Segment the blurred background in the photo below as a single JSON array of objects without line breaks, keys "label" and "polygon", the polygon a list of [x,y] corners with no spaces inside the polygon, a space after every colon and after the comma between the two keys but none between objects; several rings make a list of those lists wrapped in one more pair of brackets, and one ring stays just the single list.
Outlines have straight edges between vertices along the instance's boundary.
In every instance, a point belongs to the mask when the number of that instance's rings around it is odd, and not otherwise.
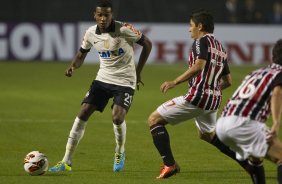
[{"label": "blurred background", "polygon": [[[11,184],[39,184],[62,183],[75,184],[79,183],[120,184],[160,184],[153,179],[159,174],[160,164],[159,155],[153,147],[151,136],[147,124],[147,118],[160,104],[176,96],[184,95],[187,90],[187,84],[181,85],[165,94],[160,94],[159,87],[163,81],[173,79],[185,71],[187,67],[188,55],[192,42],[188,30],[189,26],[188,22],[191,12],[198,8],[206,8],[214,15],[215,23],[215,37],[222,42],[228,53],[232,78],[232,86],[224,91],[222,107],[235,90],[245,75],[259,66],[268,64],[271,59],[271,52],[273,45],[282,35],[281,1],[269,0],[112,0],[115,19],[133,24],[138,29],[152,40],[153,49],[141,75],[145,85],[135,93],[134,101],[126,120],[128,125],[126,149],[127,158],[125,171],[117,175],[112,172],[113,151],[115,144],[112,130],[110,101],[104,113],[95,113],[89,120],[88,127],[74,159],[75,164],[73,172],[53,175],[48,173],[41,177],[30,177],[24,172],[22,162],[25,155],[32,150],[39,150],[48,156],[50,166],[56,163],[63,155],[68,134],[74,118],[80,107],[80,103],[88,89],[99,68],[99,57],[93,48],[87,56],[86,63],[75,74],[72,78],[65,77],[64,72],[79,48],[84,34],[87,28],[94,25],[93,12],[96,0],[1,0],[0,11],[0,156],[0,183]],[[175,127],[167,126],[170,133],[170,139],[178,162],[181,166],[181,173],[171,180],[175,184],[241,184],[250,183],[250,178],[241,168],[230,159],[222,155],[213,147],[197,138],[197,129],[192,120]],[[276,183],[276,168],[274,164],[266,161],[266,175],[268,183]],[[139,57],[140,47],[136,46],[136,62]]]},{"label": "blurred background", "polygon": [[[277,39],[282,37],[282,5],[281,0],[216,0],[218,1],[204,0],[197,1],[189,0],[175,0],[171,1],[167,0],[112,0],[115,19],[131,23],[149,37],[153,43],[153,50],[148,63],[176,63],[187,61],[189,49],[192,42],[188,32],[188,23],[190,14],[194,9],[201,8],[207,8],[214,16],[215,24],[215,35],[225,46],[229,54],[230,62],[237,64],[262,64],[271,60],[271,49],[274,43]],[[4,61],[9,60],[17,60],[28,61],[32,60],[51,61],[69,61],[73,56],[79,47],[85,31],[88,27],[94,25],[93,16],[93,12],[96,0],[85,0],[81,1],[71,0],[51,0],[47,1],[29,0],[10,0],[8,1],[3,1],[0,7],[0,60]],[[91,52],[86,59],[86,62],[98,63],[98,57],[95,52]],[[139,48],[137,47],[136,56],[140,53]]]},{"label": "blurred background", "polygon": [[[193,9],[202,7],[207,8],[214,14],[215,21],[218,23],[241,23],[282,24],[281,14],[282,12],[281,5],[281,1],[273,0],[215,0],[217,1],[205,0],[196,1],[192,0],[139,0],[112,0],[114,12],[116,18],[123,21],[138,22],[151,22],[174,23],[186,23],[190,14]],[[96,1],[94,0],[85,0],[81,1],[73,0],[51,0],[47,1],[29,0],[10,0],[1,2],[4,6],[0,6],[1,17],[1,21],[17,22],[18,21],[41,21],[64,22],[92,21],[92,14]]]}]

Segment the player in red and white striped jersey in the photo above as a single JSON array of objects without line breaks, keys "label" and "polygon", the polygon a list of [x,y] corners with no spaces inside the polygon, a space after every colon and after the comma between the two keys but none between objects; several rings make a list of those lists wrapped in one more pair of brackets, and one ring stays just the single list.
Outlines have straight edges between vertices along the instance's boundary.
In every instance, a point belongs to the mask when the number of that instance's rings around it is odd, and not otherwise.
[{"label": "player in red and white striped jersey", "polygon": [[[166,81],[161,86],[161,91],[164,93],[181,83],[188,81],[190,87],[187,94],[183,96],[177,97],[159,106],[156,111],[153,112],[148,119],[148,121],[154,144],[163,159],[164,167],[158,177],[160,179],[169,177],[177,173],[180,169],[174,159],[170,146],[169,136],[165,126],[167,123],[174,125],[185,121],[194,118],[199,131],[200,138],[214,145],[224,153],[234,159],[235,159],[235,153],[217,139],[215,135],[216,116],[217,110],[221,102],[222,96],[221,90],[225,89],[231,85],[231,77],[227,61],[227,55],[222,45],[213,35],[214,24],[212,15],[205,10],[201,9],[192,13],[190,20],[190,25],[189,32],[191,33],[191,37],[195,40],[192,46],[190,57],[190,62],[188,70],[187,70],[173,81]],[[246,162],[242,162],[241,165]]]},{"label": "player in red and white striped jersey", "polygon": [[261,122],[265,122],[270,112],[269,100],[271,96],[270,95],[272,91],[272,86],[278,85],[280,82],[282,85],[282,67],[278,64],[274,63],[269,66],[257,70],[246,76],[242,83],[235,92],[232,97],[228,102],[228,103],[225,107],[223,112],[222,117],[231,116],[236,116],[247,117],[254,120]]},{"label": "player in red and white striped jersey", "polygon": [[[193,68],[199,60],[205,60],[205,64],[200,72],[194,77],[189,79],[189,84],[190,88],[187,94],[184,98],[189,102],[194,105],[202,109],[209,110],[217,110],[220,104],[222,98],[221,93],[222,87],[223,89],[226,87],[220,86],[220,79],[223,75],[223,79],[226,79],[228,85],[230,82],[229,68],[227,62],[227,56],[226,52],[220,42],[216,40],[213,34],[209,33],[204,35],[199,39],[195,40],[192,46],[189,59],[190,61],[189,68]],[[180,79],[181,81],[184,79]]]},{"label": "player in red and white striped jersey", "polygon": [[[277,172],[279,184],[282,184],[282,144],[278,138],[279,131],[281,122],[282,104],[282,38],[275,45],[273,49],[273,63],[266,67],[257,70],[247,75],[242,83],[235,92],[226,105],[222,114],[217,123],[216,130],[219,139],[235,151],[237,159],[248,159],[251,164],[253,172],[252,179],[254,184],[264,184],[265,182],[264,170],[262,162],[264,157],[265,157],[278,165]],[[272,116],[272,126],[269,130],[265,123],[270,113]]]}]

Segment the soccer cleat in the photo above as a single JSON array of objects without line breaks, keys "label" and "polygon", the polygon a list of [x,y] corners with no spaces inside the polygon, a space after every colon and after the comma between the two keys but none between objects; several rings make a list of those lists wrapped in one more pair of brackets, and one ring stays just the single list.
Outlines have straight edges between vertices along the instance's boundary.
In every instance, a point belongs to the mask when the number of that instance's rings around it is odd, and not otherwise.
[{"label": "soccer cleat", "polygon": [[47,171],[52,172],[60,172],[67,171],[71,171],[71,166],[67,165],[65,162],[61,161],[59,162],[54,166],[48,169],[50,170]]},{"label": "soccer cleat", "polygon": [[156,176],[156,179],[163,179],[171,177],[173,175],[177,175],[175,174],[180,172],[180,168],[178,164],[176,162],[175,164],[171,166],[166,166],[165,164],[161,170],[160,174],[157,178]]},{"label": "soccer cleat", "polygon": [[117,153],[115,153],[114,160],[113,170],[114,172],[118,172],[122,170],[123,170],[124,166],[125,158],[125,152],[119,154]]}]

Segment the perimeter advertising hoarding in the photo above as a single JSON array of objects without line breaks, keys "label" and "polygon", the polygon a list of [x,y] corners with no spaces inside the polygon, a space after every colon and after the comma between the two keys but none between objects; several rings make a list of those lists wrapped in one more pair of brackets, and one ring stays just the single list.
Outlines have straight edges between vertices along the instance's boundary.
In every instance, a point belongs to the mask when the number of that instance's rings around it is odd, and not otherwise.
[{"label": "perimeter advertising hoarding", "polygon": [[[54,61],[52,60],[63,61],[67,61],[71,60],[73,56],[78,49],[86,29],[94,24],[91,22],[67,23],[60,24],[58,23],[35,23],[26,22],[22,23],[0,23],[0,60],[21,60],[26,61],[35,60]],[[262,64],[271,60],[271,50],[276,40],[282,37],[282,26],[258,25],[221,25],[215,25],[215,35],[224,45],[229,55],[230,62],[236,64]],[[152,52],[147,63],[161,63],[166,64],[184,62],[188,60],[188,55],[190,47],[193,41],[190,37],[188,24],[161,24],[157,23],[153,24],[139,23],[133,25],[151,39],[153,44]],[[98,63],[98,55],[94,50],[87,55],[86,62],[93,63]],[[136,45],[136,58],[138,58],[141,48]]]}]

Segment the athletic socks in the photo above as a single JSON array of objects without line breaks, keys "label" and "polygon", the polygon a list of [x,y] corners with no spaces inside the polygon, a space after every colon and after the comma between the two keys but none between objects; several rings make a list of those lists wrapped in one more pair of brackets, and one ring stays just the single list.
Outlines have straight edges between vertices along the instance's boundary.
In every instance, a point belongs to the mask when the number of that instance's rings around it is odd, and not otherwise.
[{"label": "athletic socks", "polygon": [[170,142],[169,135],[164,125],[157,124],[152,126],[151,125],[150,129],[152,136],[154,144],[161,156],[165,165],[167,166],[171,166],[174,165],[175,161],[173,157],[170,145]]},{"label": "athletic socks", "polygon": [[116,144],[115,152],[121,154],[119,153],[123,153],[125,149],[124,146],[125,148],[126,134],[126,123],[125,121],[119,125],[117,125],[113,123],[113,128],[115,136]]},{"label": "athletic socks", "polygon": [[[79,142],[82,138],[84,134],[87,122],[82,120],[77,117],[76,117],[73,125],[69,135],[68,141],[67,141],[65,154],[62,161],[68,164],[69,165],[71,165],[72,159],[72,157]],[[124,148],[126,137],[126,125],[125,120],[122,124],[118,125],[113,124],[114,134],[115,134],[116,146],[116,150],[115,148],[116,153],[122,153],[124,152]]]},{"label": "athletic socks", "polygon": [[[246,160],[240,161],[236,159],[236,154],[234,151],[230,150],[230,148],[223,144],[218,138],[216,134],[211,142],[211,144],[212,144],[216,147],[223,153],[234,160],[240,164],[240,166],[244,168],[250,175],[254,184],[265,184],[265,177],[264,168],[262,163],[258,164],[255,164],[250,162]],[[282,168],[281,169],[282,171]],[[281,174],[282,176],[282,173]]]},{"label": "athletic socks", "polygon": [[240,161],[236,159],[236,153],[233,151],[227,146],[219,140],[216,134],[215,134],[211,142],[212,146],[213,145],[223,153],[237,162],[246,170],[247,164],[248,166],[248,161],[246,161],[248,160]]},{"label": "athletic socks", "polygon": [[252,168],[251,179],[252,177],[253,184],[265,184],[265,176],[264,167],[262,162],[260,163],[255,163],[249,162],[249,163]]},{"label": "athletic socks", "polygon": [[240,161],[236,159],[236,153],[233,151],[227,146],[221,142],[218,138],[216,134],[215,134],[211,142],[212,146],[213,145],[223,153],[234,160],[238,163],[239,163],[240,166],[244,168],[244,170],[250,174],[251,176],[252,170],[252,169],[250,165],[247,160]]},{"label": "athletic socks", "polygon": [[79,142],[82,138],[84,134],[85,130],[85,129],[87,122],[82,120],[77,117],[75,119],[67,141],[65,154],[62,161],[68,164],[69,165],[71,165],[72,160],[72,156]]},{"label": "athletic socks", "polygon": [[221,142],[218,138],[216,134],[215,134],[211,142],[209,142],[213,145],[223,153],[234,160],[239,161],[236,158],[236,153],[234,151],[230,150],[230,148]]}]

